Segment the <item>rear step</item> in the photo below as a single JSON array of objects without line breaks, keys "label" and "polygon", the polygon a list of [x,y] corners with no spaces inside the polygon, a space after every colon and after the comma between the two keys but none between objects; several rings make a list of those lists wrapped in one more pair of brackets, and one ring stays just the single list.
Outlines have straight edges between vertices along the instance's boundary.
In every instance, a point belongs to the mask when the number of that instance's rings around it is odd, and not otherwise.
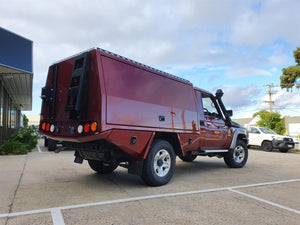
[{"label": "rear step", "polygon": [[70,112],[69,119],[85,119],[87,115],[88,101],[89,78],[90,62],[90,53],[85,53],[75,58],[75,61],[71,78],[68,94],[67,102],[65,110]]},{"label": "rear step", "polygon": [[228,152],[228,149],[219,149],[217,150],[203,150],[199,152],[201,153],[221,153]]}]

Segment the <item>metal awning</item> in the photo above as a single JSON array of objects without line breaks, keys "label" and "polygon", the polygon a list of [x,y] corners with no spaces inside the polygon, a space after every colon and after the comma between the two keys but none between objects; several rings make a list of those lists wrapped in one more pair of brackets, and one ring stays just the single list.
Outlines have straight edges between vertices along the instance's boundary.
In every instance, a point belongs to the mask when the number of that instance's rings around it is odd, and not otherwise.
[{"label": "metal awning", "polygon": [[28,111],[32,110],[32,92],[33,74],[31,73],[16,69],[5,66],[0,64],[0,78],[6,90],[10,96],[14,101],[16,104],[18,109],[24,111]]}]

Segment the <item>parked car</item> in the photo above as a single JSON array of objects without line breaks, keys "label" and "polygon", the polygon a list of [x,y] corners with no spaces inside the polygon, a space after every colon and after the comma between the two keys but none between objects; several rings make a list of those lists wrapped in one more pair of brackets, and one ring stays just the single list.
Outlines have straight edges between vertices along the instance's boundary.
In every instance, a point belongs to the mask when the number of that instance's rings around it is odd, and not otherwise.
[{"label": "parked car", "polygon": [[279,149],[280,152],[287,152],[291,149],[294,148],[294,142],[292,137],[277,134],[277,133],[270,129],[261,127],[254,127],[252,126],[248,128],[249,136],[249,140],[248,147],[251,146],[260,146],[263,150],[267,151],[271,151],[274,149]]}]

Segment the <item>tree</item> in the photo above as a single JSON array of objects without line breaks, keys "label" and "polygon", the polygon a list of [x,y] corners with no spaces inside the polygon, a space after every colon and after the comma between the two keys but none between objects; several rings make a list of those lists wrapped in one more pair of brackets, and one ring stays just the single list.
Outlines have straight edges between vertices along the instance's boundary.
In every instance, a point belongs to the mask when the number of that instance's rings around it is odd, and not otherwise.
[{"label": "tree", "polygon": [[24,113],[23,118],[23,126],[26,127],[28,126],[29,119],[28,118]]},{"label": "tree", "polygon": [[294,51],[294,56],[296,64],[295,66],[291,66],[282,69],[282,74],[284,75],[280,76],[280,78],[281,83],[280,84],[281,88],[285,88],[288,91],[294,87],[295,85],[298,90],[300,87],[300,83],[297,83],[297,79],[300,78],[300,47],[296,47],[298,48]]},{"label": "tree", "polygon": [[265,127],[270,129],[281,135],[285,133],[286,129],[285,128],[285,123],[283,119],[281,117],[280,113],[276,112],[269,112],[265,110],[261,110],[253,115],[253,117],[256,117],[257,115],[261,118],[260,119],[257,123],[257,125],[261,127]]}]

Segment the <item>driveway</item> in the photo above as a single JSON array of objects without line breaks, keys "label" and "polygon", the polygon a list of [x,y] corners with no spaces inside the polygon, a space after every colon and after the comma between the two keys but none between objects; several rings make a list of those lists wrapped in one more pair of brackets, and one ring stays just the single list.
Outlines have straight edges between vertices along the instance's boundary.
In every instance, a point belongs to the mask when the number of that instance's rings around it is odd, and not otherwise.
[{"label": "driveway", "polygon": [[0,156],[0,181],[1,185],[0,200],[0,224],[67,224],[194,224],[299,224],[300,218],[300,154],[294,153],[265,152],[257,150],[249,150],[249,161],[243,169],[233,169],[226,167],[223,159],[203,157],[199,157],[192,163],[183,162],[177,158],[175,175],[169,184],[161,187],[147,187],[139,177],[128,174],[126,169],[120,167],[110,175],[98,175],[91,170],[86,161],[82,165],[73,163],[74,157],[72,151],[64,151],[57,154],[46,150],[40,141],[38,147],[28,155],[20,156]]}]

